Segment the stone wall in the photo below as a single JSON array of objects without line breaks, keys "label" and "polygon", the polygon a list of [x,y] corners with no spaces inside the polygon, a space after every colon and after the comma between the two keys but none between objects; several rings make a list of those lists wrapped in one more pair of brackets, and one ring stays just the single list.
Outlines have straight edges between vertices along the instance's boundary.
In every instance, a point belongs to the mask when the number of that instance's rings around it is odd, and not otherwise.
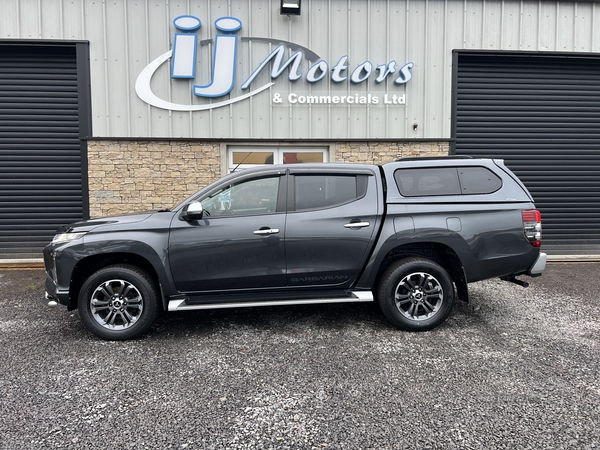
[{"label": "stone wall", "polygon": [[373,142],[353,143],[340,143],[336,144],[336,154],[335,158],[336,162],[376,164],[380,164],[393,161],[399,158],[411,157],[434,156],[446,156],[449,152],[449,142]]},{"label": "stone wall", "polygon": [[[138,211],[153,210],[173,207],[195,192],[221,177],[226,166],[221,161],[221,144],[213,142],[149,141],[88,141],[88,165],[90,212],[91,218]],[[395,160],[400,157],[448,155],[449,146],[447,142],[401,142],[397,143],[381,142],[353,143],[336,143],[334,161],[339,162],[378,164]]]},{"label": "stone wall", "polygon": [[220,143],[208,143],[168,141],[163,142],[151,141],[89,141],[88,146],[88,166],[90,209],[90,217],[96,217],[173,207],[204,186],[221,177]]}]

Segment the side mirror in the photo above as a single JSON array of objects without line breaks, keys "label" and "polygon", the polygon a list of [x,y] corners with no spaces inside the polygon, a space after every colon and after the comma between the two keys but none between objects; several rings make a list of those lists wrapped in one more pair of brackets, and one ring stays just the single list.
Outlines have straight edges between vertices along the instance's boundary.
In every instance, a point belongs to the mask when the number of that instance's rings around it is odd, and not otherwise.
[{"label": "side mirror", "polygon": [[181,216],[183,220],[190,221],[199,220],[203,218],[204,213],[201,202],[196,201],[187,205],[184,209]]}]

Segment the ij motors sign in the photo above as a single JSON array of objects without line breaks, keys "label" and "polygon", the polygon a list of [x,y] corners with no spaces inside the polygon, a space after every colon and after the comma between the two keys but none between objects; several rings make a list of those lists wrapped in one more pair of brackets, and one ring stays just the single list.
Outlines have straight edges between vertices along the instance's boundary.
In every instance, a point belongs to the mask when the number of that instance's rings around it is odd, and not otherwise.
[{"label": "ij motors sign", "polygon": [[[410,62],[400,66],[394,59],[385,63],[375,64],[367,60],[353,67],[347,54],[331,62],[323,59],[310,50],[294,43],[274,39],[255,37],[242,38],[240,40],[275,44],[275,48],[269,52],[265,51],[264,59],[247,75],[236,73],[240,39],[238,35],[243,23],[235,17],[221,17],[213,23],[218,32],[212,41],[214,50],[210,83],[205,85],[195,85],[198,49],[201,44],[197,34],[203,23],[196,16],[184,15],[174,19],[173,24],[178,31],[174,34],[173,48],[155,59],[142,70],[136,81],[136,93],[145,102],[158,108],[179,111],[204,111],[240,102],[257,95],[271,95],[273,104],[292,104],[403,105],[407,102],[404,92],[364,93],[353,93],[348,89],[344,95],[331,94],[327,82],[335,84],[349,83],[353,86],[358,86],[371,80],[378,85],[389,79],[394,81],[389,86],[397,87],[405,84],[411,80],[414,63]],[[195,97],[213,100],[200,104],[179,104],[162,99],[153,92],[151,82],[153,75],[166,62],[170,60],[170,77],[174,80],[194,80],[191,89]],[[284,94],[277,92],[276,82],[285,72],[290,83],[303,80],[311,86],[310,95],[305,87],[302,94],[293,92]],[[257,78],[264,71],[270,71],[270,81],[261,86],[255,86]],[[231,98],[231,93],[235,86],[248,92]],[[289,48],[294,52],[288,58]]]}]

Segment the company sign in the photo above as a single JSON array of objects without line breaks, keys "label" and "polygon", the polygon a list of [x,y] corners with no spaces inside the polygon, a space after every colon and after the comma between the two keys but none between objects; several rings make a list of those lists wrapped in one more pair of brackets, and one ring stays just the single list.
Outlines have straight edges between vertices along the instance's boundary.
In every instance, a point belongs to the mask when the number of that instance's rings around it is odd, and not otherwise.
[{"label": "company sign", "polygon": [[[185,15],[174,19],[173,23],[178,32],[174,34],[173,49],[159,56],[142,70],[136,81],[136,93],[145,102],[158,108],[179,111],[204,111],[236,103],[262,93],[275,85],[275,81],[287,70],[288,81],[294,82],[303,79],[311,85],[316,86],[329,80],[335,84],[346,83],[358,85],[372,79],[378,85],[391,77],[394,85],[402,85],[411,80],[414,63],[410,62],[400,66],[394,61],[376,65],[367,60],[351,68],[347,54],[332,62],[321,59],[314,52],[297,44],[269,38],[242,38],[242,40],[272,43],[277,45],[240,85],[241,90],[249,92],[238,96],[208,103],[187,105],[174,103],[160,98],[152,91],[151,80],[157,69],[170,60],[170,75],[172,79],[196,80],[197,50],[200,44],[196,33],[202,26],[201,20],[195,16]],[[212,41],[214,49],[211,80],[207,85],[192,85],[192,92],[197,98],[220,99],[229,95],[237,82],[236,65],[240,37],[236,34],[242,27],[242,22],[234,17],[221,17],[213,23],[219,32]],[[277,104],[287,103],[294,104],[403,105],[406,101],[405,94],[394,94],[386,93],[382,96],[369,94],[334,95],[325,92],[306,95],[291,93],[284,96],[276,92],[272,94],[272,103]],[[259,87],[251,87],[260,73],[269,70],[272,81]],[[304,75],[301,70],[303,60],[315,61]],[[295,49],[294,53],[286,59],[287,48]]]}]

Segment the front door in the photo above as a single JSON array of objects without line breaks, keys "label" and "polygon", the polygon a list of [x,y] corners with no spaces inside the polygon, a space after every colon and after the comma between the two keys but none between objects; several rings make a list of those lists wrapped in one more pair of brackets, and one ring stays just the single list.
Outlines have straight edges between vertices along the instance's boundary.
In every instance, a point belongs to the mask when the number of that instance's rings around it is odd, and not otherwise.
[{"label": "front door", "polygon": [[286,216],[285,211],[277,211],[277,201],[281,177],[274,176],[251,179],[224,187],[201,201],[204,209],[204,217],[200,220],[188,222],[175,217],[172,224],[169,245],[169,255],[172,273],[177,289],[181,292],[225,291],[286,286],[284,240]]}]

